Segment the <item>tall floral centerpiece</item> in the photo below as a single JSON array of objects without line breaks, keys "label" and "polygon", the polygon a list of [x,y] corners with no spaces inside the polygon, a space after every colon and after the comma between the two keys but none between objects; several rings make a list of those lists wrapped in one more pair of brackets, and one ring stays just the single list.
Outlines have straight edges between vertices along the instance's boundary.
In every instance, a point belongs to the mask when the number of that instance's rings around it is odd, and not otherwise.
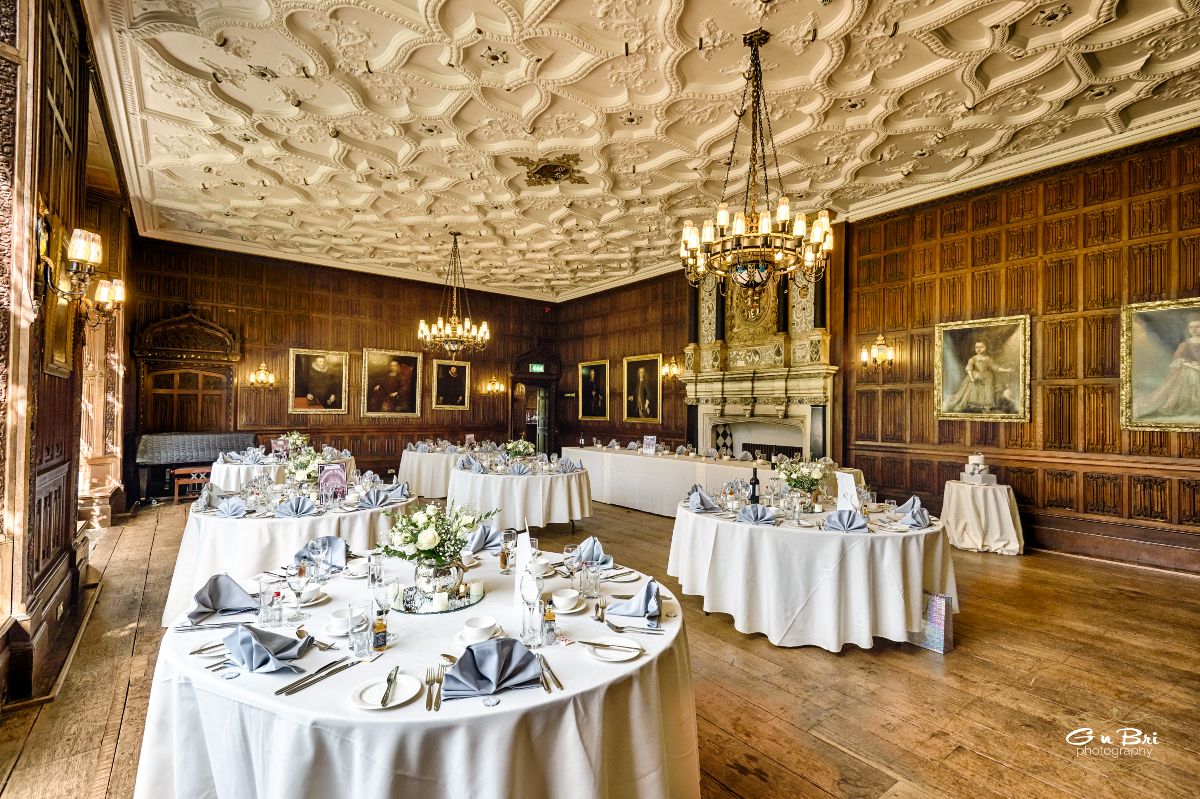
[{"label": "tall floral centerpiece", "polygon": [[522,438],[522,439],[509,441],[503,445],[504,452],[511,458],[530,457],[534,455],[536,451],[534,444]]},{"label": "tall floral centerpiece", "polygon": [[310,446],[310,439],[308,435],[297,431],[290,431],[281,438],[288,442],[289,452],[297,451]]},{"label": "tall floral centerpiece", "polygon": [[427,595],[444,591],[453,595],[461,582],[463,573],[460,556],[470,534],[481,522],[496,515],[498,510],[480,514],[468,508],[442,507],[430,503],[410,514],[399,511],[388,512],[394,523],[385,535],[383,550],[385,555],[416,563],[416,587]]},{"label": "tall floral centerpiece", "polygon": [[285,464],[285,474],[290,478],[299,482],[309,482],[315,480],[319,464],[324,463],[326,459],[311,447],[305,446],[289,450],[289,457]]},{"label": "tall floral centerpiece", "polygon": [[818,462],[804,460],[797,458],[780,463],[776,469],[791,490],[799,492],[804,499],[802,512],[811,512],[813,506],[817,504],[820,490],[827,474],[825,465]]}]

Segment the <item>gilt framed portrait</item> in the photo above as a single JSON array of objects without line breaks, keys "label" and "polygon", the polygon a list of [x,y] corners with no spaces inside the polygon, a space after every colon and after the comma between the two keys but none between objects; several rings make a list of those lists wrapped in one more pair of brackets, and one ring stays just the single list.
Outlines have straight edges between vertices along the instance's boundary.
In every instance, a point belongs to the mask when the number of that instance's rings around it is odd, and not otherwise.
[{"label": "gilt framed portrait", "polygon": [[624,421],[634,423],[661,423],[661,372],[662,354],[632,356],[623,358],[624,393]]},{"label": "gilt framed portrait", "polygon": [[606,421],[610,419],[608,391],[609,383],[609,360],[598,360],[579,363],[578,370],[579,421]]},{"label": "gilt framed portrait", "polygon": [[934,372],[935,417],[941,419],[1029,422],[1030,317],[1021,315],[938,324],[935,331]]},{"label": "gilt framed portrait", "polygon": [[349,354],[345,352],[302,349],[289,349],[289,414],[344,414],[348,412],[347,390]]},{"label": "gilt framed portrait", "polygon": [[362,361],[362,380],[361,413],[363,417],[394,418],[420,417],[420,409],[423,364],[421,353],[414,352],[373,349],[364,349]]},{"label": "gilt framed portrait", "polygon": [[1200,297],[1186,300],[1150,302],[1123,306],[1121,313],[1121,426],[1126,429],[1189,432],[1200,431]]},{"label": "gilt framed portrait", "polygon": [[464,411],[469,410],[470,398],[470,363],[464,362],[434,359],[433,364],[434,377],[433,386],[433,409]]}]

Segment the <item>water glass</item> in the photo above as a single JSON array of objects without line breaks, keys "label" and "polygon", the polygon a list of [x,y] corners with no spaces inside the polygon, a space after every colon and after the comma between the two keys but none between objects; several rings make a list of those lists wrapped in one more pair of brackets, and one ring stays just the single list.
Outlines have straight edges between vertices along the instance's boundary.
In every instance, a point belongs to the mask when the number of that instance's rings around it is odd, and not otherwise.
[{"label": "water glass", "polygon": [[886,513],[889,515],[895,515],[897,511],[898,504],[896,500],[885,500]]},{"label": "water glass", "polygon": [[349,629],[349,645],[355,656],[361,658],[371,655],[372,641],[372,615],[371,601],[360,600],[349,603],[350,617],[348,621]]},{"label": "water glass", "polygon": [[531,560],[537,559],[541,554],[539,547],[539,543],[538,539],[531,536],[529,540],[531,555]]},{"label": "water glass", "polygon": [[584,562],[582,571],[580,573],[580,591],[583,597],[587,599],[596,599],[599,595],[599,588],[603,570],[601,560],[590,560]]},{"label": "water glass", "polygon": [[307,560],[297,564],[291,564],[286,568],[287,583],[294,596],[294,608],[292,614],[285,620],[293,623],[302,621],[308,618],[308,614],[303,612],[300,607],[301,603],[301,595],[307,587],[311,579],[311,565]]},{"label": "water glass", "polygon": [[282,625],[282,618],[277,618],[273,604],[277,592],[282,600],[284,585],[284,580],[272,576],[264,575],[258,579],[259,612],[257,626],[268,628]]},{"label": "water glass", "polygon": [[546,607],[546,603],[540,599],[534,602],[526,602],[522,619],[521,641],[528,647],[532,648],[542,646],[544,642],[544,619]]},{"label": "water glass", "polygon": [[[372,594],[377,611],[385,616],[385,620],[391,611],[399,593],[399,585],[398,578],[393,575],[383,576],[371,586]],[[396,641],[396,634],[388,632],[387,641],[390,645]]]}]

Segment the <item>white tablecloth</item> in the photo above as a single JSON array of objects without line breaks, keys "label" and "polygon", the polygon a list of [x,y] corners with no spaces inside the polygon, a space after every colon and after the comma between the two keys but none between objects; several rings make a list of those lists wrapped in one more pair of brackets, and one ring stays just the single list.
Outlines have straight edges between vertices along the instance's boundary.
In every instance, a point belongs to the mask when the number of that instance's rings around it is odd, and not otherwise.
[{"label": "white tablecloth", "polygon": [[255,576],[266,570],[277,570],[281,565],[291,562],[295,554],[309,541],[324,535],[335,535],[346,540],[351,551],[358,552],[375,547],[377,538],[391,526],[391,520],[383,511],[412,507],[413,500],[383,508],[346,512],[327,512],[318,516],[295,518],[247,518],[232,520],[207,513],[191,512],[184,530],[162,620],[163,626],[192,607],[194,594],[213,574],[224,572],[248,586]]},{"label": "white tablecloth", "polygon": [[285,480],[285,468],[283,464],[273,464],[269,463],[248,465],[214,462],[211,468],[209,479],[211,483],[227,492],[239,492],[253,479],[260,476],[267,476],[273,484],[282,484]]},{"label": "white tablecloth", "polygon": [[[950,594],[959,608],[951,552],[941,525],[917,532],[852,534],[789,526],[752,526],[679,507],[672,539],[667,573],[678,578],[684,593],[704,595],[704,611],[732,614],[735,628],[744,633],[762,632],[777,646],[815,645],[836,652],[848,643],[869,649],[875,636],[905,642],[909,632],[921,630],[923,591]],[[827,513],[804,517],[816,523]]]},{"label": "white tablecloth", "polygon": [[482,512],[500,509],[500,515],[493,521],[500,526],[510,528],[543,527],[551,523],[567,523],[591,516],[591,495],[589,473],[585,469],[567,474],[510,476],[506,475],[481,474],[455,469],[451,477],[447,502],[458,507],[471,506]]},{"label": "white tablecloth", "polygon": [[[665,516],[674,516],[679,502],[694,483],[709,488],[737,479],[749,480],[755,465],[759,470],[759,479],[764,483],[774,476],[769,464],[727,460],[717,460],[675,455],[643,455],[639,452],[588,447],[563,447],[563,456],[582,463],[591,475],[592,497],[595,501],[608,503]],[[862,472],[856,469],[839,470],[854,474],[860,486],[863,480]]]},{"label": "white tablecloth", "polygon": [[[694,799],[699,796],[699,765],[689,653],[678,602],[663,594],[664,600],[664,636],[626,636],[646,648],[647,654],[627,663],[594,661],[579,644],[540,649],[566,689],[547,694],[541,688],[500,693],[498,706],[486,708],[479,697],[444,702],[440,712],[426,712],[423,695],[388,711],[364,710],[351,703],[350,691],[366,682],[384,679],[394,665],[419,680],[442,652],[462,653],[452,638],[467,617],[486,614],[496,617],[509,634],[519,634],[519,619],[512,602],[513,578],[500,575],[494,558],[485,556],[481,567],[468,571],[468,579],[481,579],[488,593],[478,606],[454,613],[426,616],[391,615],[389,624],[400,640],[377,661],[357,665],[291,697],[274,696],[274,689],[296,678],[294,674],[245,674],[228,681],[203,668],[214,661],[188,656],[190,650],[221,637],[219,632],[167,633],[162,640],[148,707],[135,791],[136,799],[304,799],[444,798]],[[369,599],[366,584],[335,577],[325,588],[333,600],[307,609],[306,629],[328,641],[340,640],[342,648],[323,653],[313,648],[299,663],[309,671],[344,655],[345,641],[323,634],[328,614],[352,601]],[[585,614],[558,616],[561,631],[572,638],[588,639],[613,633]],[[606,583],[605,593],[629,593],[642,585]],[[567,585],[564,579],[550,578],[547,592]],[[395,571],[411,580],[411,566],[396,564]]]},{"label": "white tablecloth", "polygon": [[949,480],[945,485],[942,510],[942,518],[951,544],[961,549],[1015,555],[1023,553],[1023,533],[1016,501],[1011,487],[1004,485],[978,485]]},{"label": "white tablecloth", "polygon": [[399,470],[399,480],[409,482],[410,489],[414,495],[426,498],[443,498],[447,496],[450,479],[454,466],[464,455],[460,453],[451,454],[436,452],[424,453],[406,450],[402,455]]}]

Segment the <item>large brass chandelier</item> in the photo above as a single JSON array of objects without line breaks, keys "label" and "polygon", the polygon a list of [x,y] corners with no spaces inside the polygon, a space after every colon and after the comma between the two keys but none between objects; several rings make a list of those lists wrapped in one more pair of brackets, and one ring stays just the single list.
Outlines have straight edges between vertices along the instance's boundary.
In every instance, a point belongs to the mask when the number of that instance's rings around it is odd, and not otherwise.
[{"label": "large brass chandelier", "polygon": [[[679,253],[689,283],[698,285],[711,275],[723,284],[727,277],[738,287],[752,292],[750,299],[753,304],[762,290],[779,277],[794,274],[813,284],[822,277],[831,259],[832,235],[829,210],[821,210],[811,219],[803,213],[792,216],[789,198],[784,192],[765,99],[760,48],[770,40],[770,32],[760,29],[744,35],[743,43],[750,48],[750,59],[737,127],[730,152],[724,185],[715,216],[697,226],[690,220],[684,221]],[[745,185],[741,192],[741,208],[731,215],[729,203],[725,201],[742,125],[749,128],[750,152]],[[768,157],[775,168],[775,181],[770,180]]]},{"label": "large brass chandelier", "polygon": [[[490,331],[486,320],[480,326],[472,323],[460,256],[458,240],[460,233],[451,231],[453,242],[446,277],[446,283],[439,314],[435,323],[430,327],[423,318],[419,321],[418,338],[425,347],[440,350],[451,357],[459,357],[483,350],[490,340]],[[459,292],[461,288],[465,317],[459,318]]]}]

